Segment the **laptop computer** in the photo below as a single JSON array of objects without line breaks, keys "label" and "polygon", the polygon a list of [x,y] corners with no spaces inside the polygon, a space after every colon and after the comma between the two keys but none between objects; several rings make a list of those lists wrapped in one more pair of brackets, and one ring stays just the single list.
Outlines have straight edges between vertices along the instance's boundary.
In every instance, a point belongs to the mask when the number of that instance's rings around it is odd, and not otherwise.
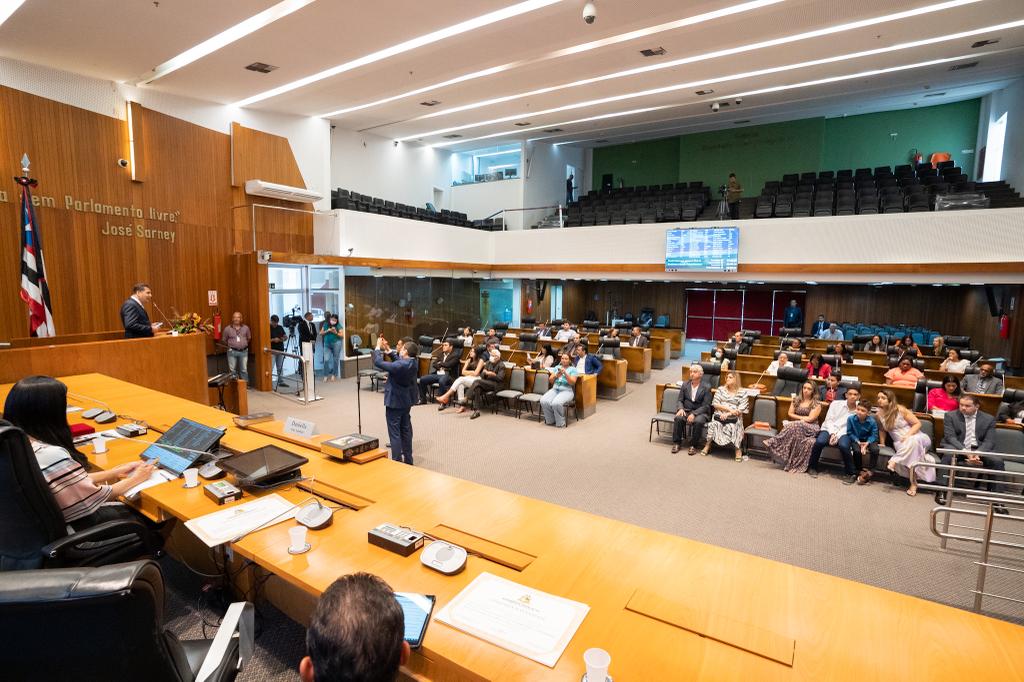
[{"label": "laptop computer", "polygon": [[183,417],[141,453],[140,457],[147,461],[156,460],[158,467],[178,476],[182,475],[183,471],[193,465],[204,453],[208,453],[217,447],[225,432],[223,428],[212,427],[184,418]]}]

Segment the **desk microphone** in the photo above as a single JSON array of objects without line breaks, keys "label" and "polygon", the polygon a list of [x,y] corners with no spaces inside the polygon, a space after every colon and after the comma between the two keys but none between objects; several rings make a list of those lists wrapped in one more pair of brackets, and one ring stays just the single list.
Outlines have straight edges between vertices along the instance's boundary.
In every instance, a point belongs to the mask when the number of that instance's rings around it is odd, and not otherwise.
[{"label": "desk microphone", "polygon": [[87,396],[68,391],[67,395],[81,400],[85,400],[100,404],[102,408],[90,408],[82,412],[82,417],[86,419],[92,419],[101,424],[111,423],[117,419],[117,414],[108,404],[100,400]]},{"label": "desk microphone", "polygon": [[173,326],[171,322],[155,302],[156,301],[151,301],[153,306],[161,316],[168,325],[169,327]]},{"label": "desk microphone", "polygon": [[314,495],[313,501],[301,508],[297,513],[295,517],[296,521],[302,525],[312,530],[319,530],[327,527],[331,525],[333,521],[333,509],[322,504],[314,491],[315,477],[310,477],[309,492]]}]

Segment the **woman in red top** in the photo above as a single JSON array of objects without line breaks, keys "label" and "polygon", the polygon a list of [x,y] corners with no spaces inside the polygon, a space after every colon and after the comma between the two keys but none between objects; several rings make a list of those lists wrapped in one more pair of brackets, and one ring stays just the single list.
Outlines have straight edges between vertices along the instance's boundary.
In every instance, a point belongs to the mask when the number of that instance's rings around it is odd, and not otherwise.
[{"label": "woman in red top", "polygon": [[951,376],[948,375],[943,378],[943,383],[942,387],[933,388],[928,392],[927,399],[927,409],[930,413],[935,410],[944,411],[952,411],[958,409],[960,390],[959,382]]},{"label": "woman in red top", "polygon": [[811,355],[807,367],[809,377],[815,377],[824,379],[831,375],[832,369],[830,365],[824,362],[821,354],[816,352]]}]

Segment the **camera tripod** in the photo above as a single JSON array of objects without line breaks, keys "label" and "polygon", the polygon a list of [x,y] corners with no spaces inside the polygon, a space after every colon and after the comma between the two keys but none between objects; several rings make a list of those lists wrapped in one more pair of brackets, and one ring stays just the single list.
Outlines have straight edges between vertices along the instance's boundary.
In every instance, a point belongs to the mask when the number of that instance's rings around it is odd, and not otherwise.
[{"label": "camera tripod", "polygon": [[723,192],[719,201],[716,216],[718,221],[723,221],[729,219],[731,215],[727,199],[727,195]]}]

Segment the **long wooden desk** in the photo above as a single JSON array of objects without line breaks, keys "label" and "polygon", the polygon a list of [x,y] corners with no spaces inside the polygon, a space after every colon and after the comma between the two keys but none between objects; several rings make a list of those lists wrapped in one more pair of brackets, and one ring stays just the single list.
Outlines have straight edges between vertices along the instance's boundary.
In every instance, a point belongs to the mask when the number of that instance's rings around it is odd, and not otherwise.
[{"label": "long wooden desk", "polygon": [[[1024,627],[965,611],[733,551],[645,529],[383,459],[362,466],[331,461],[309,448],[229,425],[224,444],[240,450],[272,443],[310,457],[303,473],[316,475],[317,485],[345,491],[369,502],[358,511],[339,510],[331,527],[308,534],[312,551],[295,557],[286,553],[288,522],[259,531],[232,545],[234,552],[297,588],[290,612],[311,609],[313,598],[340,575],[354,571],[375,572],[397,589],[436,594],[439,609],[483,571],[590,604],[590,612],[554,668],[545,667],[436,622],[428,628],[422,648],[414,652],[408,671],[425,679],[512,680],[579,680],[583,672],[582,652],[597,645],[612,653],[611,674],[621,680],[881,680],[885,679],[978,680],[1024,679]],[[366,530],[387,520],[450,537],[465,533],[515,552],[522,570],[472,555],[464,572],[450,578],[423,567],[416,556],[404,558],[368,544]],[[210,425],[231,424],[225,412],[98,375],[64,378],[71,390],[105,400],[116,409],[165,427],[183,415]],[[142,500],[162,514],[185,519],[220,509],[198,489],[186,490],[174,481],[145,490]],[[136,441],[115,441],[108,454],[92,458],[101,468],[134,458],[144,445]],[[299,503],[309,495],[290,489],[280,494]],[[0,385],[0,398],[10,389]]]}]

